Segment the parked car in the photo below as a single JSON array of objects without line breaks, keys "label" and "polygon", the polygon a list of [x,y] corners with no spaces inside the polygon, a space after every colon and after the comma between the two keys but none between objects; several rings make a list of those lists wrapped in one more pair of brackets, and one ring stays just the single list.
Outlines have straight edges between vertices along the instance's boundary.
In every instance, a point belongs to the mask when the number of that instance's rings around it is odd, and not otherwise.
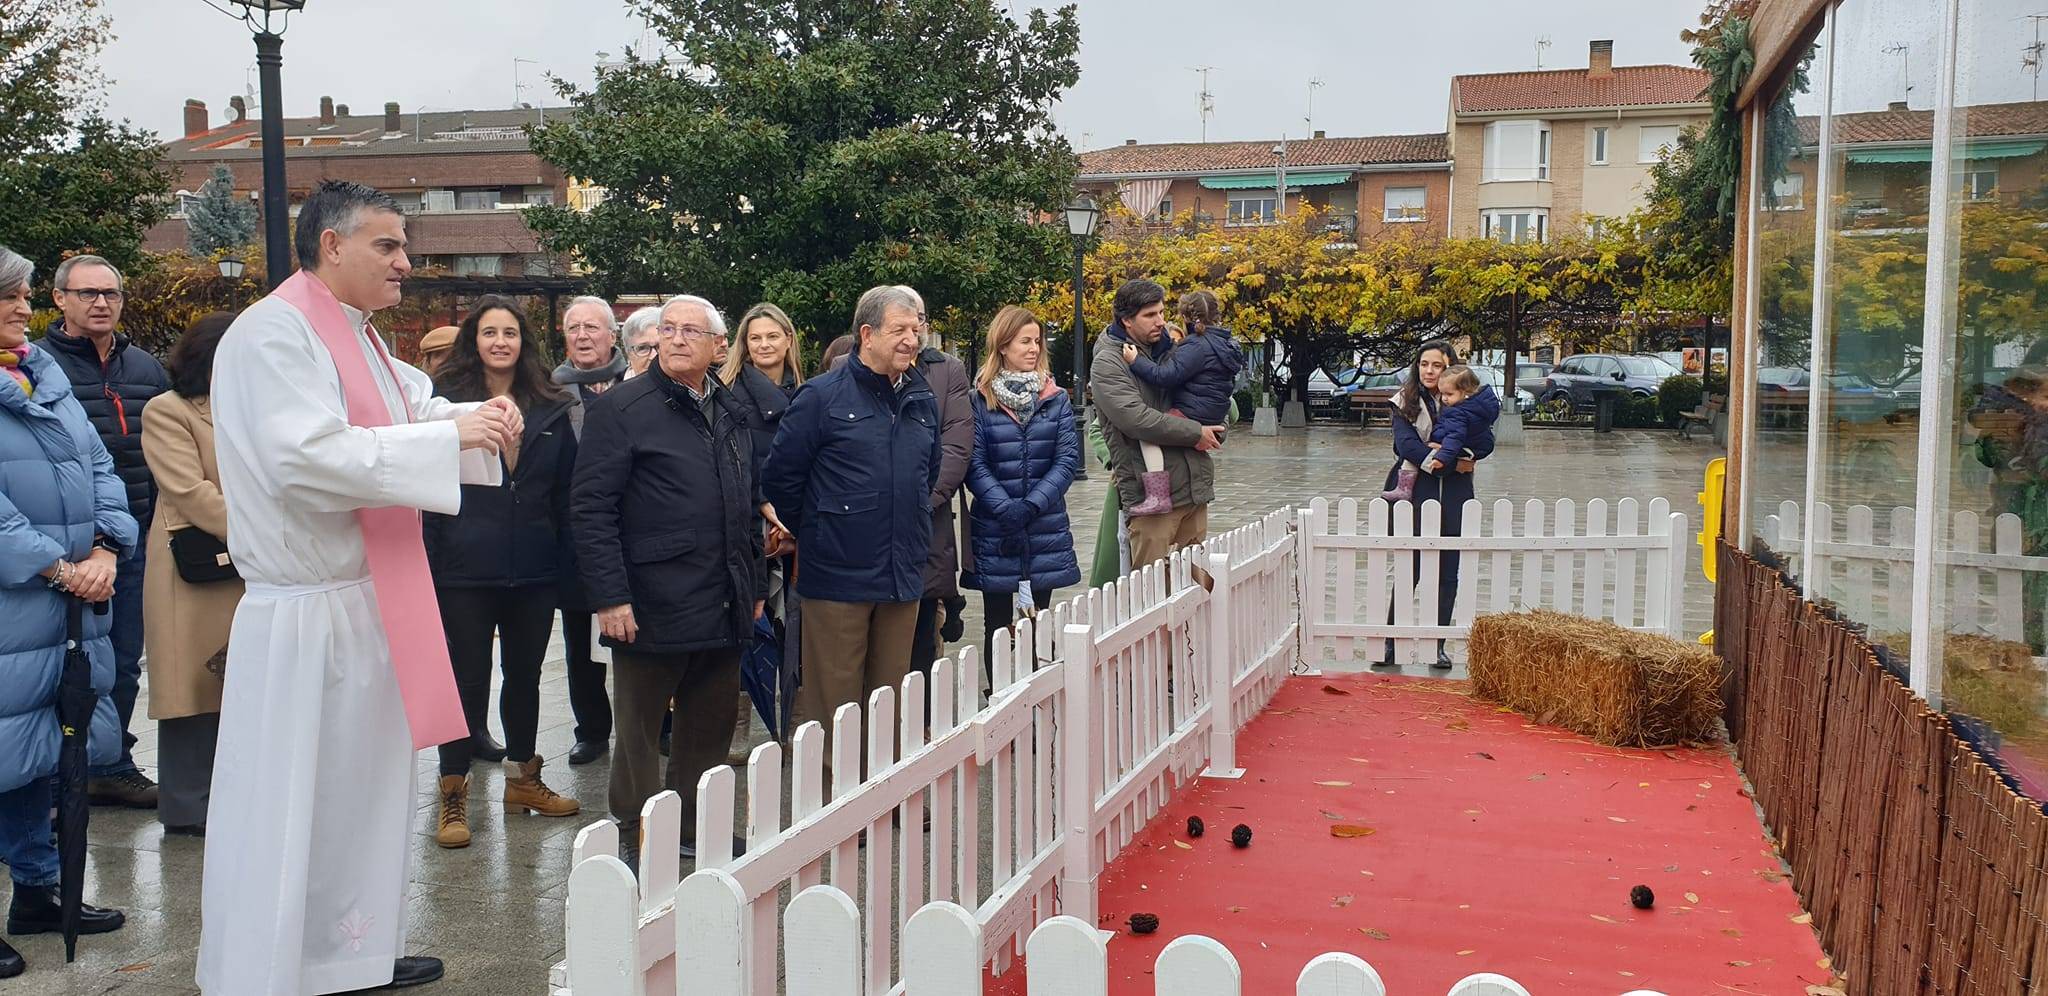
[{"label": "parked car", "polygon": [[[1837,372],[1827,377],[1828,407],[1831,420],[1866,421],[1882,418],[1901,407],[1899,391],[1877,385],[1861,375]],[[1797,423],[1808,410],[1813,378],[1806,368],[1788,366],[1759,368],[1757,375],[1760,410],[1768,416],[1777,415],[1777,421]],[[1918,376],[1913,379],[1914,403],[1917,407]]]},{"label": "parked car", "polygon": [[1581,354],[1565,358],[1544,381],[1539,397],[1546,402],[1562,399],[1569,401],[1575,410],[1593,408],[1599,392],[1618,389],[1628,395],[1642,398],[1655,397],[1664,379],[1680,374],[1679,370],[1654,355],[1604,354]]}]

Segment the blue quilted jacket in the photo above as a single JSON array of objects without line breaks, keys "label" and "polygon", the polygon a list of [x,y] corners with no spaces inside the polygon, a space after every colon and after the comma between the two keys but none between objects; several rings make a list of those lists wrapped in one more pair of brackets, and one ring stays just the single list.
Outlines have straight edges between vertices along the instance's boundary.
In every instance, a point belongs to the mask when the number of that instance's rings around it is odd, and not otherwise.
[{"label": "blue quilted jacket", "polygon": [[[1028,578],[1035,593],[1079,583],[1080,575],[1065,499],[1080,463],[1081,449],[1073,409],[1067,394],[1049,383],[1034,412],[1024,424],[1001,406],[992,411],[978,390],[969,396],[977,425],[966,483],[974,499],[970,515],[973,564],[960,583],[966,588],[990,592],[1016,592],[1021,579]],[[1005,534],[997,521],[1005,506],[1026,500],[1034,511],[1022,531]]]},{"label": "blue quilted jacket", "polygon": [[[33,399],[9,376],[0,376],[0,620],[0,757],[0,793],[55,772],[61,738],[55,704],[64,655],[67,597],[49,588],[39,573],[60,558],[77,562],[90,555],[95,535],[104,535],[128,552],[137,544],[137,526],[128,509],[127,493],[110,457],[58,365],[43,348],[35,348],[22,364],[34,383]],[[108,695],[114,681],[114,660],[109,634],[111,616],[87,611],[82,616],[94,687],[99,694],[90,729],[88,755],[94,765],[116,760],[121,741],[116,711]]]}]

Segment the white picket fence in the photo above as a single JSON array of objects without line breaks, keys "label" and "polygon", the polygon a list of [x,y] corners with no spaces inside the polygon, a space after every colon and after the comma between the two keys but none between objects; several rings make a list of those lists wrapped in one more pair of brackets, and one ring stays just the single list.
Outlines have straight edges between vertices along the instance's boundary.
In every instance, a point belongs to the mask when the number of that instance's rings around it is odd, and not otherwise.
[{"label": "white picket fence", "polygon": [[[902,934],[904,977],[901,985],[883,991],[866,986],[862,915],[855,902],[839,889],[822,885],[804,889],[786,907],[784,927],[789,939],[787,973],[790,993],[808,996],[874,996],[889,992],[914,996],[980,996],[984,993],[986,937],[979,915],[951,902],[929,903],[908,919]],[[1058,914],[1037,925],[1025,943],[1025,991],[1032,996],[1107,996],[1110,988],[1106,935],[1084,919]],[[683,885],[707,919],[684,941],[680,974],[692,981],[689,992],[735,993],[736,967],[727,952],[745,950],[743,887],[727,872],[714,870],[695,874]],[[1246,986],[1237,960],[1223,944],[1203,935],[1182,935],[1166,945],[1154,961],[1152,991],[1158,996],[1242,996]],[[1314,957],[1298,974],[1293,992],[1300,996],[1388,996],[1379,974],[1367,961],[1349,953],[1333,952]],[[601,858],[580,869],[569,899],[573,905],[583,893],[631,888],[631,871],[615,858]],[[1459,980],[1446,996],[1532,996],[1528,990],[1505,976],[1482,972]],[[602,991],[646,996],[647,989],[617,988]],[[1635,990],[1623,996],[1663,996],[1651,990]]]},{"label": "white picket fence", "polygon": [[[974,911],[979,962],[1006,971],[1035,928],[1060,912],[1093,919],[1098,875],[1182,783],[1199,772],[1234,777],[1234,732],[1264,707],[1299,654],[1297,544],[1285,509],[1057,606],[1001,635],[992,650],[994,695],[977,711],[982,665],[974,647],[933,666],[931,716],[925,716],[925,677],[918,674],[836,711],[830,787],[826,786],[822,727],[805,723],[792,738],[791,819],[782,819],[782,748],[770,742],[755,749],[748,764],[746,854],[730,855],[737,782],[730,767],[708,771],[697,785],[697,873],[678,883],[681,800],[672,791],[658,795],[642,810],[639,881],[618,860],[617,823],[595,822],[577,836],[568,904],[567,961],[555,968],[554,990],[582,996],[675,992],[775,994],[779,948],[792,972],[813,945],[794,934],[778,945],[778,913],[784,886],[800,897],[828,880],[861,921],[860,942],[848,954],[867,993],[885,993],[902,978],[902,927],[928,901],[951,901]],[[984,778],[991,801],[991,827],[978,826]],[[978,882],[981,855],[990,855],[992,882]]]},{"label": "white picket fence", "polygon": [[[1312,610],[1306,624],[1311,663],[1327,654],[1345,662],[1359,655],[1378,661],[1384,640],[1394,640],[1397,661],[1408,662],[1435,657],[1434,640],[1463,639],[1477,615],[1543,608],[1609,620],[1625,627],[1680,636],[1689,533],[1685,515],[1671,511],[1665,498],[1651,499],[1646,512],[1635,498],[1589,500],[1582,507],[1568,498],[1555,503],[1495,501],[1490,516],[1477,500],[1463,505],[1461,536],[1442,536],[1442,510],[1434,500],[1421,506],[1419,531],[1413,505],[1347,498],[1336,503],[1333,526],[1330,501],[1318,497],[1299,513],[1306,544],[1304,603]],[[1440,554],[1453,551],[1459,554],[1456,596],[1450,625],[1440,625],[1440,579],[1449,566]]]},{"label": "white picket fence", "polygon": [[[783,748],[770,742],[753,750],[742,800],[731,768],[713,768],[697,783],[697,872],[679,882],[680,797],[664,791],[642,809],[639,879],[620,861],[617,823],[595,822],[577,834],[567,907],[567,958],[552,974],[554,996],[744,996],[978,992],[983,968],[1002,974],[1027,951],[1058,952],[1025,960],[1030,992],[1086,996],[1104,992],[1103,933],[1095,929],[1097,876],[1191,776],[1238,777],[1234,734],[1265,706],[1287,675],[1363,639],[1397,638],[1411,659],[1431,639],[1462,637],[1476,613],[1544,606],[1603,617],[1631,627],[1675,633],[1688,529],[1662,498],[1649,503],[1646,524],[1634,500],[1586,504],[1584,533],[1574,503],[1527,503],[1518,530],[1513,503],[1497,502],[1489,524],[1476,501],[1465,506],[1466,536],[1440,537],[1438,504],[1425,503],[1418,535],[1409,506],[1368,501],[1365,533],[1358,533],[1358,501],[1339,501],[1334,531],[1327,499],[1283,510],[1065,602],[998,635],[992,650],[992,696],[978,709],[982,665],[975,647],[935,663],[929,680],[918,674],[837,711],[828,786],[821,726],[805,723],[791,739],[791,813],[783,815]],[[1181,937],[1160,957],[1159,993],[1236,993],[1238,974],[1228,952],[1208,938]],[[1383,994],[1369,965],[1332,953],[1302,971],[1300,993]],[[1448,549],[1465,555],[1453,625],[1435,626],[1438,556]],[[1452,996],[1507,996],[1524,990],[1500,976],[1472,976]],[[746,806],[746,854],[732,856],[729,828],[740,805]],[[978,825],[986,792],[991,826]],[[979,881],[984,854],[993,874]]]},{"label": "white picket fence", "polygon": [[[1800,502],[1786,501],[1763,523],[1762,536],[1808,589],[1837,603],[1849,619],[1881,629],[1877,621],[1891,619],[1890,631],[1905,631],[1911,616],[1916,512],[1912,507],[1892,507],[1881,521],[1875,509],[1858,503],[1838,512],[1830,503],[1815,503],[1816,544],[1812,555],[1806,555]],[[2016,514],[2002,513],[1988,522],[1975,511],[1959,510],[1951,514],[1947,535],[1937,540],[1938,562],[1947,569],[1943,625],[1947,631],[2026,642],[2026,621],[2048,610],[2048,605],[2027,605],[2026,582],[2028,575],[2048,573],[2048,557],[2025,555],[2022,522]]]}]

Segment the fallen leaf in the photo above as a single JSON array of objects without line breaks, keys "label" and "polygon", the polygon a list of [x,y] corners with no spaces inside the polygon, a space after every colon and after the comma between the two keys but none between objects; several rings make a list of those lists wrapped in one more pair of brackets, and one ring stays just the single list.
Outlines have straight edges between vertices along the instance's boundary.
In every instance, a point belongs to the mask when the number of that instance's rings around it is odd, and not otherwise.
[{"label": "fallen leaf", "polygon": [[1640,782],[1638,788],[1650,788],[1650,783],[1648,782]]},{"label": "fallen leaf", "polygon": [[1745,960],[1732,960],[1725,963],[1731,967],[1749,967],[1752,963]]},{"label": "fallen leaf", "polygon": [[1495,760],[1494,755],[1484,751],[1475,752],[1474,756],[1487,760]]},{"label": "fallen leaf", "polygon": [[1475,953],[1475,949],[1462,949],[1455,953],[1459,956],[1467,956]]},{"label": "fallen leaf", "polygon": [[1629,822],[1627,819],[1615,816],[1610,816],[1606,818],[1612,822],[1625,824]]},{"label": "fallen leaf", "polygon": [[1354,895],[1350,894],[1344,894],[1334,898],[1331,903],[1331,908],[1344,908],[1351,904],[1354,900]]},{"label": "fallen leaf", "polygon": [[1701,901],[1697,893],[1689,892],[1684,893],[1684,897],[1688,903],[1696,905]]},{"label": "fallen leaf", "polygon": [[1611,924],[1618,924],[1619,921],[1607,916],[1599,914],[1588,914],[1595,920]]},{"label": "fallen leaf", "polygon": [[1314,784],[1326,787],[1349,787],[1353,782],[1340,780],[1328,780],[1326,781],[1318,781]]},{"label": "fallen leaf", "polygon": [[1239,913],[1244,911],[1247,907],[1239,906],[1228,906],[1228,912],[1233,913]]},{"label": "fallen leaf", "polygon": [[1739,939],[1742,935],[1739,930],[1732,928],[1724,928],[1720,931],[1725,935],[1730,937]]},{"label": "fallen leaf", "polygon": [[1337,824],[1330,827],[1331,836],[1339,838],[1354,838],[1370,836],[1376,834],[1376,829],[1368,826],[1345,824]]},{"label": "fallen leaf", "polygon": [[1547,779],[1547,774],[1538,772],[1540,773],[1533,774],[1526,779],[1528,781],[1541,781]]},{"label": "fallen leaf", "polygon": [[1369,759],[1356,757],[1349,757],[1347,759],[1357,763],[1366,764],[1372,763]]},{"label": "fallen leaf", "polygon": [[1330,820],[1341,820],[1341,816],[1333,812],[1325,810],[1319,810],[1320,815],[1324,818]]},{"label": "fallen leaf", "polygon": [[1349,696],[1351,692],[1337,687],[1333,685],[1325,684],[1322,690],[1327,694]]},{"label": "fallen leaf", "polygon": [[1703,781],[1698,783],[1698,787],[1704,790],[1711,789],[1712,787],[1712,782]]},{"label": "fallen leaf", "polygon": [[1797,924],[1811,924],[1813,920],[1812,913],[1801,913],[1790,918],[1791,922]]},{"label": "fallen leaf", "polygon": [[1462,718],[1457,718],[1445,724],[1443,729],[1455,731],[1466,731],[1470,729],[1470,723]]},{"label": "fallen leaf", "polygon": [[1184,850],[1191,850],[1193,849],[1192,845],[1180,840],[1175,839],[1172,844]]},{"label": "fallen leaf", "polygon": [[153,962],[139,962],[123,966],[115,970],[118,973],[132,973],[145,971],[153,967]]},{"label": "fallen leaf", "polygon": [[1667,873],[1677,873],[1679,870],[1679,866],[1675,864],[1664,866],[1664,871]]},{"label": "fallen leaf", "polygon": [[1389,940],[1390,936],[1384,931],[1374,928],[1361,928],[1361,933],[1371,938],[1378,940]]},{"label": "fallen leaf", "polygon": [[1468,910],[1471,908],[1470,904],[1460,904],[1458,908],[1461,910]]},{"label": "fallen leaf", "polygon": [[1817,960],[1816,966],[1824,970],[1832,970],[1832,961],[1830,957],[1825,956]]}]

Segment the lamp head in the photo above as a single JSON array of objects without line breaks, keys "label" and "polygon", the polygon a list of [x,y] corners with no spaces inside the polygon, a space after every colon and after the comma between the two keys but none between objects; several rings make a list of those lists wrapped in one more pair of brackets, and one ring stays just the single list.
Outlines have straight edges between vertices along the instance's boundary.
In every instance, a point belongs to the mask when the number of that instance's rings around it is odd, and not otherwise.
[{"label": "lamp head", "polygon": [[1100,215],[1100,209],[1089,195],[1082,194],[1066,206],[1065,213],[1070,236],[1078,240],[1088,238],[1094,234]]}]

